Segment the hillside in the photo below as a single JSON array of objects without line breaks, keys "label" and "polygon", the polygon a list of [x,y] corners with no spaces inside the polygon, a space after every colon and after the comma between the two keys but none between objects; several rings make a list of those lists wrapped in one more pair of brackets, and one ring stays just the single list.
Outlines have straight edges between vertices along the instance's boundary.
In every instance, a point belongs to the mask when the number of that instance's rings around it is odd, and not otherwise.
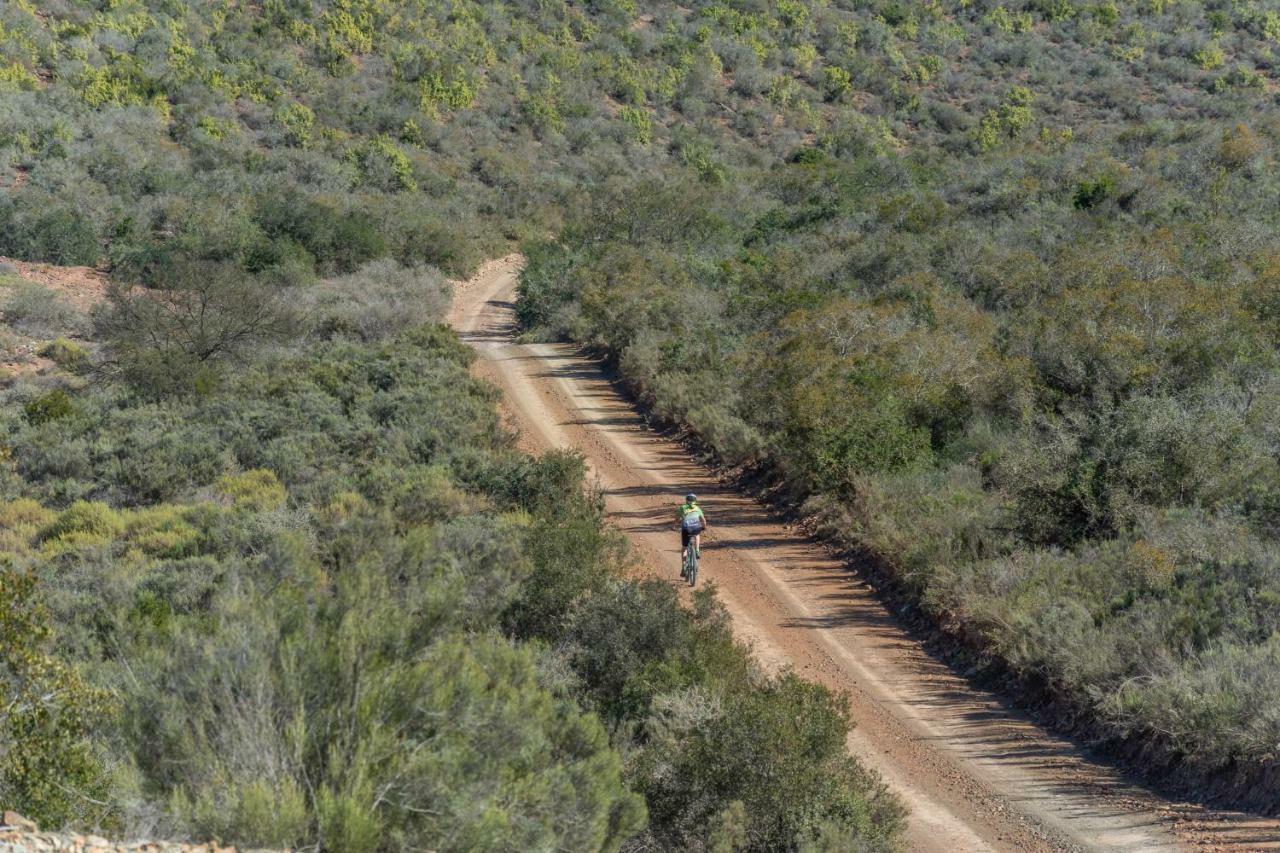
[{"label": "hillside", "polygon": [[572,80],[536,63],[572,62],[576,40],[602,30],[575,9],[372,3],[16,3],[0,7],[0,253],[11,258],[0,285],[6,361],[0,412],[0,803],[40,823],[106,835],[351,851],[401,849],[890,849],[904,811],[883,784],[845,751],[848,715],[842,697],[792,675],[759,671],[709,589],[683,604],[671,585],[628,578],[625,542],[606,526],[574,453],[522,454],[498,419],[494,389],[468,375],[471,353],[441,324],[451,282],[518,237],[557,229],[563,191],[612,158],[624,172],[636,142],[628,130],[590,150],[563,135],[572,120],[635,127],[603,98],[590,116],[568,102]]},{"label": "hillside", "polygon": [[[1274,810],[1277,653],[1280,582],[1275,520],[1277,383],[1275,146],[1274,9],[1262,4],[1074,4],[945,8],[932,4],[892,4],[857,9],[860,116],[797,145],[785,158],[699,187],[659,179],[584,201],[555,241],[533,248],[519,306],[526,323],[603,347],[656,415],[689,426],[724,462],[766,473],[820,526],[878,566],[891,586],[977,655],[976,668],[1010,676],[1064,725],[1125,749],[1158,779],[1183,778],[1199,792],[1229,793],[1257,808]],[[877,56],[913,57],[938,49],[939,74],[910,82],[886,73]]]},{"label": "hillside", "polygon": [[[441,323],[450,283],[521,243],[529,257],[518,310],[531,333],[579,339],[607,353],[650,411],[695,433],[720,461],[782,486],[781,496],[863,556],[986,668],[1048,703],[1060,723],[1136,751],[1157,776],[1175,772],[1273,810],[1280,604],[1277,447],[1276,64],[1280,6],[1273,2],[719,0],[693,3],[321,0],[15,0],[0,7],[0,248],[5,382],[0,394],[0,727],[0,801],[47,826],[330,849],[885,849],[898,836],[902,807],[843,747],[848,718],[840,697],[794,676],[761,674],[710,593],[684,608],[670,586],[627,579],[627,558],[574,454],[522,455],[498,418],[493,388],[468,376],[471,355]],[[75,267],[100,289],[78,304],[29,264]]]}]

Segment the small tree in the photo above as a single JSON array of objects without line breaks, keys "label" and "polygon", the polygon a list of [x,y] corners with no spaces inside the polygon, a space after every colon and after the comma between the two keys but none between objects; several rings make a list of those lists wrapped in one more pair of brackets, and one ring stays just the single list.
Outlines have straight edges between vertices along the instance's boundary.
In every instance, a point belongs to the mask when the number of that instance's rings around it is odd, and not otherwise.
[{"label": "small tree", "polygon": [[298,319],[276,294],[224,263],[190,262],[174,279],[182,283],[170,290],[154,291],[116,287],[109,294],[108,307],[97,316],[98,333],[111,344],[112,361],[133,386],[148,396],[163,397],[207,390],[216,379],[219,363],[239,357],[248,348],[267,341],[284,339],[297,325]]},{"label": "small tree", "polygon": [[86,686],[72,669],[46,652],[50,634],[47,612],[34,599],[35,578],[0,566],[0,801],[46,826],[60,826],[68,822],[99,823],[107,814],[101,798],[106,785],[104,770],[89,739],[94,723],[110,710],[106,692]]}]

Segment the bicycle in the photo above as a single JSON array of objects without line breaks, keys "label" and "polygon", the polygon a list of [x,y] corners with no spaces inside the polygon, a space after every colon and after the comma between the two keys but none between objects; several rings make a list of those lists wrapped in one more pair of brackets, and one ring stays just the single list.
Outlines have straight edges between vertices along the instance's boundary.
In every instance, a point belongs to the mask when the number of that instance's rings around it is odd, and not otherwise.
[{"label": "bicycle", "polygon": [[684,563],[681,572],[681,577],[687,580],[691,587],[695,586],[699,567],[699,559],[698,548],[691,542],[688,546]]}]

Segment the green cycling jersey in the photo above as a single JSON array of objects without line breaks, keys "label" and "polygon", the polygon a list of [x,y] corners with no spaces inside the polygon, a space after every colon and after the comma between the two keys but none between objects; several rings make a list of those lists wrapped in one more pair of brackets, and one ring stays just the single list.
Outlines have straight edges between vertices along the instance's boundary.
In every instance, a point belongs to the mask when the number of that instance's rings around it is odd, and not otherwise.
[{"label": "green cycling jersey", "polygon": [[696,503],[686,503],[680,506],[678,513],[678,519],[683,527],[687,529],[699,529],[706,526],[706,520],[702,508]]}]

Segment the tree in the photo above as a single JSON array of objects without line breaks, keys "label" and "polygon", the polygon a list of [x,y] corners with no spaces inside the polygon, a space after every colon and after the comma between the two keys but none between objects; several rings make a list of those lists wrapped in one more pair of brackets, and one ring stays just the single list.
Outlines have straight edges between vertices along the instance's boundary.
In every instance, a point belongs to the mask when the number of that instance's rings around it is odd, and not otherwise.
[{"label": "tree", "polygon": [[106,309],[97,316],[97,330],[110,344],[112,363],[137,390],[150,397],[164,397],[208,389],[216,379],[219,363],[239,357],[253,345],[283,338],[296,327],[299,318],[285,305],[283,295],[266,289],[228,264],[197,261],[181,265],[175,288],[153,291],[116,285],[111,291]]},{"label": "tree", "polygon": [[6,566],[0,569],[0,801],[46,826],[60,826],[69,822],[100,822],[108,815],[108,807],[101,799],[107,785],[104,770],[89,739],[93,726],[111,707],[106,693],[86,685],[72,669],[47,651],[50,638],[49,615],[36,599],[34,577]]},{"label": "tree", "polygon": [[330,773],[319,795],[318,812],[324,842],[333,849],[355,850],[348,837],[361,812],[415,845],[444,850],[552,849],[614,850],[644,824],[645,806],[621,781],[621,762],[598,719],[556,699],[538,684],[532,654],[497,637],[480,635],[447,639],[427,649],[418,662],[378,662],[361,681],[360,703],[354,710],[361,727],[356,741],[331,744],[330,759],[345,747],[351,760],[333,766],[359,768],[356,773]]}]

